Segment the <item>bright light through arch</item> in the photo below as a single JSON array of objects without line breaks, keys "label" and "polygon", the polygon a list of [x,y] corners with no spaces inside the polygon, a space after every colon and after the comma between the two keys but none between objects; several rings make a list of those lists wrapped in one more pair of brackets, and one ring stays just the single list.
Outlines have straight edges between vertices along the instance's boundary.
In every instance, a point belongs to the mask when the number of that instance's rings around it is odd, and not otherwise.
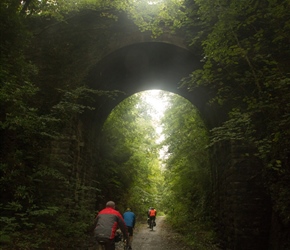
[{"label": "bright light through arch", "polygon": [[[151,114],[153,118],[159,121],[162,118],[165,111],[168,107],[168,97],[167,99],[165,95],[161,96],[163,95],[161,94],[166,92],[162,90],[149,90],[141,93],[141,99],[152,107],[153,113]],[[172,94],[168,92],[167,92],[168,95]]]},{"label": "bright light through arch", "polygon": [[[156,131],[159,136],[159,137],[156,142],[159,144],[160,143],[164,140],[163,130],[162,126],[161,121],[167,108],[169,108],[170,101],[168,97],[175,94],[166,91],[160,90],[150,90],[142,92],[141,93],[141,100],[145,102],[149,105],[150,105],[152,109],[152,113],[150,114],[153,119],[153,123]],[[159,152],[159,156],[161,160],[163,160],[167,158],[167,148],[165,145]]]},{"label": "bright light through arch", "polygon": [[158,0],[154,1],[155,0],[151,1],[147,1],[147,3],[150,5],[154,5],[158,4],[162,2],[162,0]]}]

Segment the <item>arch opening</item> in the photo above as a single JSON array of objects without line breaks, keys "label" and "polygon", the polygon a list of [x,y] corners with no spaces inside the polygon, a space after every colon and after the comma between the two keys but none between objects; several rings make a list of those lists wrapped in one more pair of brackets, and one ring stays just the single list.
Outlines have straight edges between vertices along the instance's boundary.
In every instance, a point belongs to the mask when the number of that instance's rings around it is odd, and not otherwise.
[{"label": "arch opening", "polygon": [[[160,212],[165,212],[175,223],[176,227],[181,228],[187,220],[192,222],[192,228],[187,230],[213,230],[208,222],[206,229],[204,222],[210,219],[211,214],[207,200],[212,190],[210,171],[209,156],[206,147],[208,136],[205,126],[196,108],[187,99],[175,94],[161,91],[162,102],[155,102],[153,107],[146,100],[146,94],[152,90],[137,93],[125,99],[115,107],[106,120],[102,129],[101,140],[99,169],[100,181],[98,188],[103,190],[108,195],[106,199],[115,199],[124,209],[128,204],[139,214],[153,205]],[[206,219],[201,223],[197,220],[192,221],[193,217],[198,218],[202,216]],[[159,154],[162,150],[167,154],[161,158]],[[120,188],[112,188],[112,182]],[[182,211],[185,216],[178,216]],[[161,132],[156,131],[162,126]]]}]

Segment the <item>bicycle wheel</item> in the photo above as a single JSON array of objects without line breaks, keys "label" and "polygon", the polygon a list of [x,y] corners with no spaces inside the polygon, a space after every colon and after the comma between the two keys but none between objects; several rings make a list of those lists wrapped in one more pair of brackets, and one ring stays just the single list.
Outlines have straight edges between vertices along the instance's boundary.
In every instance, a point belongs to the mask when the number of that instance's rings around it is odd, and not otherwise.
[{"label": "bicycle wheel", "polygon": [[128,244],[125,240],[124,242],[124,250],[128,250],[129,248]]},{"label": "bicycle wheel", "polygon": [[150,228],[153,232],[153,228],[154,224],[153,219],[151,219],[150,222]]},{"label": "bicycle wheel", "polygon": [[104,244],[98,244],[98,250],[105,250],[105,248]]}]

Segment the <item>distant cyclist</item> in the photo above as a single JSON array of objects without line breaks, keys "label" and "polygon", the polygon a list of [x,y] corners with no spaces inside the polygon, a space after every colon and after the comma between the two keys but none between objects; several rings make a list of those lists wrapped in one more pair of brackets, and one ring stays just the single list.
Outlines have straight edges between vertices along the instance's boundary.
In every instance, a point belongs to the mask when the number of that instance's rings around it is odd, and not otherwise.
[{"label": "distant cyclist", "polygon": [[112,201],[108,201],[106,204],[106,208],[100,211],[97,216],[96,219],[96,226],[94,230],[94,235],[97,241],[101,243],[105,246],[105,250],[115,250],[115,241],[114,239],[116,232],[119,226],[125,240],[128,240],[128,237],[127,228],[122,216],[116,209],[115,211],[115,203]]},{"label": "distant cyclist", "polygon": [[154,227],[156,225],[155,221],[157,214],[157,212],[155,208],[153,207],[152,206],[148,213],[150,220],[153,220]]},{"label": "distant cyclist", "polygon": [[129,249],[132,249],[133,234],[133,230],[135,226],[136,219],[135,215],[131,210],[130,208],[127,208],[123,215],[124,220],[127,227],[127,230],[129,234],[129,241],[128,243]]}]

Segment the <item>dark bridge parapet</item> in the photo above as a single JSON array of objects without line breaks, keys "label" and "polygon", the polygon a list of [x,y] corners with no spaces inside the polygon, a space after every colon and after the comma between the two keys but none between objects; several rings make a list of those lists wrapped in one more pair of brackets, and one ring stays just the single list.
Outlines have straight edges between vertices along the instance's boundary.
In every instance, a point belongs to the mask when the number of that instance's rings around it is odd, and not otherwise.
[{"label": "dark bridge parapet", "polygon": [[177,46],[177,47],[185,49],[189,49],[188,43],[185,40],[185,34],[179,33],[174,33],[169,30],[164,29],[160,35],[153,37],[151,31],[147,31],[141,32],[139,28],[130,20],[124,15],[119,15],[118,23],[117,23],[111,38],[109,42],[107,54],[114,52],[119,49],[121,49],[127,46],[134,45],[142,43],[155,42],[159,42]]}]

